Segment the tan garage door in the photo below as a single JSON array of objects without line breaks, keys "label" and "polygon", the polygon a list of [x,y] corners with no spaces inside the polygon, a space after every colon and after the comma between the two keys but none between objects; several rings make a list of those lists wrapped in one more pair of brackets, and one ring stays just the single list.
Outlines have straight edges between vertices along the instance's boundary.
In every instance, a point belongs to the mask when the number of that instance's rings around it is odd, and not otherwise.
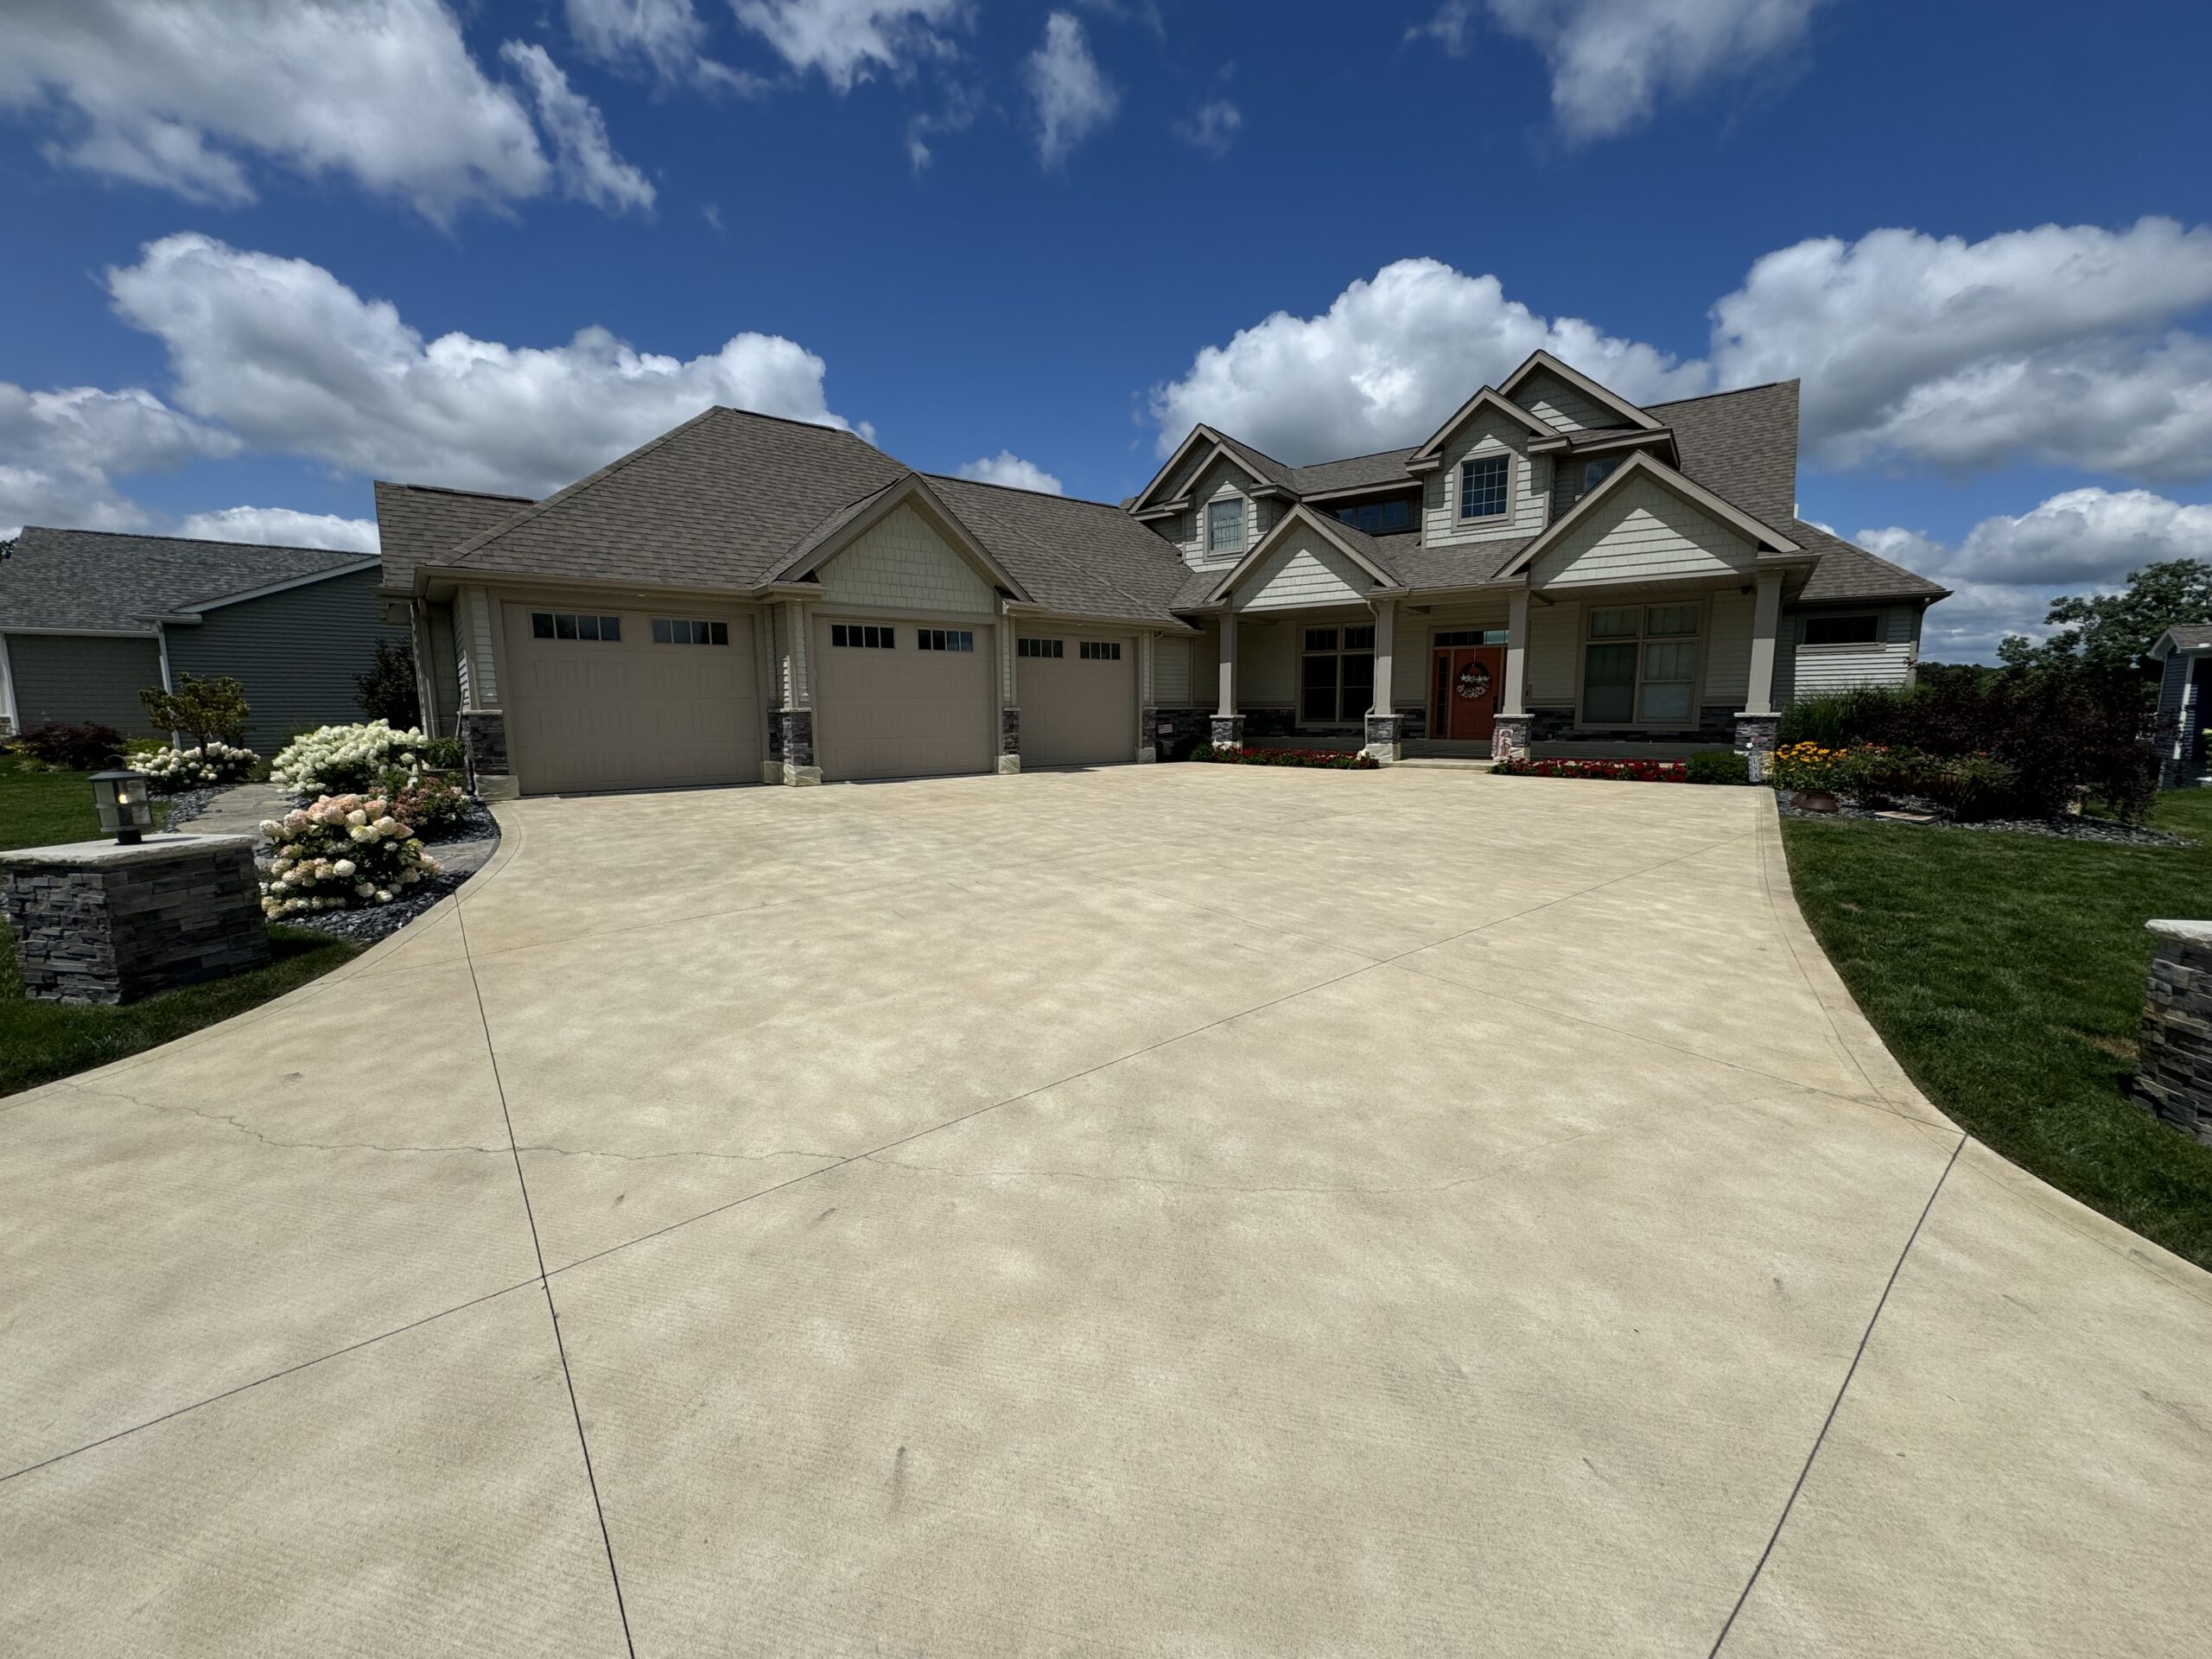
[{"label": "tan garage door", "polygon": [[1135,636],[1088,635],[1026,626],[1017,633],[1015,681],[1024,766],[1032,767],[1099,765],[1133,761],[1135,745],[1138,645]]},{"label": "tan garage door", "polygon": [[524,793],[760,782],[761,734],[752,621],[742,615],[703,608],[678,611],[583,610],[573,601],[505,601],[505,703],[509,726],[510,760]]},{"label": "tan garage door", "polygon": [[940,627],[862,617],[834,617],[815,620],[812,658],[816,690],[817,761],[826,779],[857,779],[987,772],[995,766],[996,707],[992,688],[995,646],[991,626]]}]

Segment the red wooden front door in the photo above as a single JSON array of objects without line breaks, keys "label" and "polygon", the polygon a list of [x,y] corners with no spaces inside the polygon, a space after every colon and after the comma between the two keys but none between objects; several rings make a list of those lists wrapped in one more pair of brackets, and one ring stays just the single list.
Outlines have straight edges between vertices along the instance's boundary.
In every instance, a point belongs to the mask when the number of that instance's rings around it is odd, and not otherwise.
[{"label": "red wooden front door", "polygon": [[1503,648],[1497,646],[1454,646],[1436,649],[1433,654],[1432,709],[1434,715],[1433,736],[1446,740],[1488,741],[1491,735],[1502,680]]}]

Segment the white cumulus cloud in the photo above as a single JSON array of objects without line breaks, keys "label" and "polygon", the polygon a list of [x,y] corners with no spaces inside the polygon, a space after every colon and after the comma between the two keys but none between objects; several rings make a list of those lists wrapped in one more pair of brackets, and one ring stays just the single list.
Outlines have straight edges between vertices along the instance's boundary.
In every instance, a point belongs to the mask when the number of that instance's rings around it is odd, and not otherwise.
[{"label": "white cumulus cloud", "polygon": [[[1547,62],[1554,115],[1567,138],[1580,142],[1614,136],[1649,121],[1662,100],[1686,99],[1722,81],[1739,80],[1785,66],[1805,47],[1813,15],[1826,0],[1486,0],[1486,11],[1497,29],[1535,47]],[[1408,40],[1433,39],[1451,56],[1466,55],[1479,26],[1475,0],[1445,0],[1429,19],[1408,32]]]},{"label": "white cumulus cloud", "polygon": [[556,167],[565,194],[613,212],[652,209],[657,194],[640,171],[613,153],[601,111],[588,99],[574,91],[563,73],[542,47],[509,41],[502,48],[501,58],[521,76],[532,94],[539,120],[554,145]]},{"label": "white cumulus cloud", "polygon": [[512,346],[456,332],[428,340],[388,302],[367,299],[309,261],[237,250],[206,235],[182,232],[146,245],[138,264],[107,272],[107,286],[120,316],[162,340],[172,368],[175,404],[264,450],[313,458],[355,473],[539,496],[568,483],[715,403],[841,427],[824,403],[824,362],[789,339],[749,332],[734,334],[716,351],[688,359],[641,352],[601,328],[586,327],[563,346]]},{"label": "white cumulus cloud", "polygon": [[1227,154],[1234,143],[1243,123],[1239,107],[1226,99],[1215,99],[1199,106],[1187,119],[1177,124],[1174,129],[1177,137],[1218,159]]},{"label": "white cumulus cloud", "polygon": [[996,455],[980,458],[960,466],[957,474],[965,479],[1058,495],[1064,493],[1061,479],[1027,460],[1002,448]]},{"label": "white cumulus cloud", "polygon": [[436,0],[226,0],[218,6],[186,0],[10,0],[0,11],[0,105],[52,118],[49,159],[109,177],[168,189],[191,200],[241,204],[256,195],[248,162],[261,160],[313,178],[339,173],[442,221],[469,203],[497,203],[542,194],[554,175],[526,111],[512,90],[487,79],[468,51],[452,13]]},{"label": "white cumulus cloud", "polygon": [[1075,146],[1105,127],[1119,110],[1119,93],[1103,75],[1091,51],[1081,21],[1065,10],[1050,13],[1041,45],[1025,60],[1023,74],[1036,111],[1039,156],[1046,168],[1058,166]]},{"label": "white cumulus cloud", "polygon": [[955,47],[944,31],[965,21],[969,0],[732,0],[732,10],[741,24],[760,35],[796,71],[817,70],[833,88],[841,92],[878,73],[899,74],[918,62],[950,56]]},{"label": "white cumulus cloud", "polygon": [[191,514],[181,520],[175,533],[186,537],[300,547],[325,548],[374,554],[380,550],[375,521],[283,508],[238,506]]},{"label": "white cumulus cloud", "polygon": [[26,523],[99,529],[141,529],[149,517],[117,487],[117,478],[175,468],[196,459],[228,457],[240,448],[235,436],[180,413],[143,388],[114,391],[84,386],[39,392],[0,381],[0,540],[15,536]]}]

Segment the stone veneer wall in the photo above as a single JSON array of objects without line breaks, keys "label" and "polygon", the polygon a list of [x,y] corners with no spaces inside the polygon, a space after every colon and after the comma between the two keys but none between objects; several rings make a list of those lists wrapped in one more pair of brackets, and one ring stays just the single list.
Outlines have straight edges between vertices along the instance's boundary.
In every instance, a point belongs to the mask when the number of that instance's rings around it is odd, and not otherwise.
[{"label": "stone veneer wall", "polygon": [[266,964],[270,955],[250,837],[181,837],[172,842],[114,849],[114,861],[87,863],[79,858],[41,860],[35,852],[10,857],[4,912],[16,940],[25,993],[36,999],[84,1003],[128,1002],[162,990],[244,971]]},{"label": "stone veneer wall", "polygon": [[2149,975],[2140,1032],[2139,1068],[2133,1088],[2139,1103],[2161,1120],[2202,1141],[2212,1144],[2212,922],[2153,921],[2146,925],[2160,940]]},{"label": "stone veneer wall", "polygon": [[1718,747],[1731,747],[1736,736],[1736,709],[1729,704],[1701,706],[1698,728],[1687,732],[1681,729],[1630,729],[1582,732],[1576,729],[1575,709],[1568,705],[1532,709],[1533,741],[1553,741],[1582,737],[1608,742],[1698,742]]}]

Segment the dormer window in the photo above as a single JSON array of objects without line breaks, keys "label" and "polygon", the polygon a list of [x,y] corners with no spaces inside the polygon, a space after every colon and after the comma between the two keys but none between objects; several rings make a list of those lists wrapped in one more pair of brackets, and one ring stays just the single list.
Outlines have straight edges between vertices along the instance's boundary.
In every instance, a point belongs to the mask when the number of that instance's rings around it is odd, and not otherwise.
[{"label": "dormer window", "polygon": [[1410,503],[1402,499],[1338,509],[1335,515],[1338,520],[1370,534],[1402,531],[1409,527],[1411,520]]},{"label": "dormer window", "polygon": [[1211,552],[1242,552],[1245,545],[1244,503],[1242,498],[1232,497],[1210,503],[1207,511],[1207,550]]},{"label": "dormer window", "polygon": [[1618,457],[1604,457],[1587,461],[1583,464],[1582,479],[1582,493],[1586,494],[1593,489],[1613,472],[1619,464]]},{"label": "dormer window", "polygon": [[1503,518],[1509,511],[1510,484],[1510,457],[1503,453],[1470,458],[1461,467],[1459,517],[1463,521]]}]

